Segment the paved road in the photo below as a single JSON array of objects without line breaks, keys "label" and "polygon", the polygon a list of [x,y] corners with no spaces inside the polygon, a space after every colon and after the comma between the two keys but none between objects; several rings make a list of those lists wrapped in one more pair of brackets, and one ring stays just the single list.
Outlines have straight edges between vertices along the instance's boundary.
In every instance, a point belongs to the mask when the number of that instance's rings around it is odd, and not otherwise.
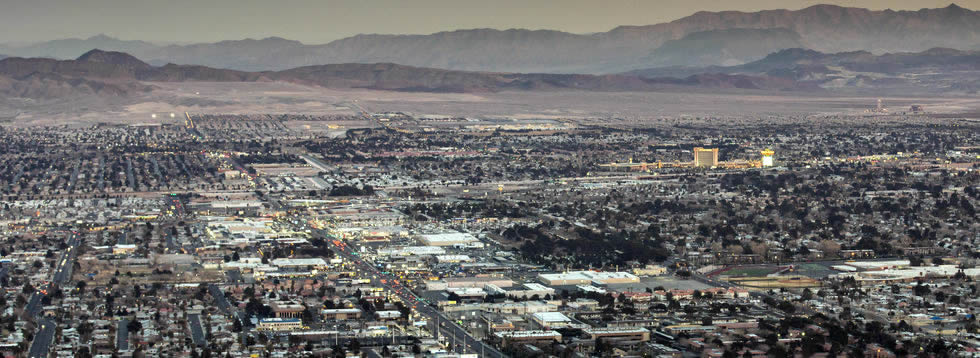
[{"label": "paved road", "polygon": [[191,333],[191,337],[194,344],[200,347],[205,347],[207,344],[202,324],[201,323],[199,314],[188,314],[188,323]]},{"label": "paved road", "polygon": [[8,189],[11,188],[18,183],[20,179],[23,175],[25,171],[25,166],[20,166],[22,167],[19,167],[17,172],[9,183],[8,185]]},{"label": "paved road", "polygon": [[455,323],[443,314],[425,303],[422,299],[392,276],[382,274],[372,265],[354,254],[344,243],[335,240],[324,231],[318,229],[314,231],[323,237],[331,245],[331,249],[340,256],[356,264],[362,277],[377,277],[376,281],[387,288],[391,292],[398,296],[405,304],[424,316],[432,323],[439,322],[434,324],[436,332],[449,338],[452,350],[459,353],[474,353],[482,357],[500,358],[506,356],[491,346],[475,338],[466,330]]},{"label": "paved road", "polygon": [[29,358],[46,358],[50,347],[53,342],[56,329],[56,324],[50,319],[43,318],[38,320],[39,325],[39,329],[30,347],[28,355]]},{"label": "paved road", "polygon": [[176,253],[179,251],[179,247],[176,244],[175,239],[173,234],[167,233],[166,240],[166,251],[169,253]]},{"label": "paved road", "polygon": [[307,163],[321,171],[332,171],[336,167],[331,166],[308,154],[300,154],[299,157],[305,160]]},{"label": "paved road", "polygon": [[81,241],[78,235],[72,234],[69,240],[69,245],[65,252],[59,257],[51,283],[40,287],[32,294],[24,310],[32,317],[36,318],[42,309],[41,300],[45,295],[52,292],[55,288],[59,287],[70,279],[72,269],[74,262],[74,255]]},{"label": "paved road", "polygon": [[133,168],[132,159],[127,157],[126,160],[126,176],[129,187],[134,191],[138,190],[137,189],[135,181],[135,177]]},{"label": "paved road", "polygon": [[59,286],[67,282],[70,278],[73,267],[75,255],[81,242],[79,235],[75,234],[72,234],[69,240],[68,247],[65,252],[63,252],[57,264],[54,276],[52,281]]},{"label": "paved road", "polygon": [[56,326],[55,322],[47,318],[38,318],[42,308],[41,301],[42,297],[63,285],[70,279],[76,253],[81,242],[79,235],[72,233],[69,239],[69,245],[65,252],[60,256],[52,278],[52,282],[40,288],[34,292],[29,300],[25,310],[30,316],[37,319],[40,329],[34,339],[30,348],[28,357],[46,357],[50,347],[54,339],[55,330]]},{"label": "paved road", "polygon": [[95,173],[97,177],[97,181],[96,186],[100,192],[105,190],[105,178],[104,172],[106,163],[105,162],[105,157],[100,156],[99,159],[98,168]]},{"label": "paved road", "polygon": [[128,328],[129,320],[124,318],[120,319],[117,325],[116,344],[117,349],[121,352],[127,352],[129,349],[129,335]]},{"label": "paved road", "polygon": [[169,195],[168,203],[174,210],[175,216],[179,217],[183,217],[186,213],[185,208],[182,203],[182,200],[178,197],[173,195]]},{"label": "paved road", "polygon": [[160,186],[165,186],[167,181],[165,177],[162,174],[159,165],[159,163],[155,156],[149,156],[149,158],[153,166],[154,173],[157,178],[159,187]]},{"label": "paved road", "polygon": [[77,183],[78,176],[80,171],[81,161],[78,161],[74,167],[66,190],[69,193],[73,193],[73,191]]},{"label": "paved road", "polygon": [[[380,352],[380,348],[386,345],[390,346],[405,345],[411,345],[419,342],[418,337],[405,335],[401,336],[364,337],[357,337],[352,335],[348,336],[339,336],[339,332],[338,335],[331,335],[323,340],[331,344],[330,345],[336,344],[343,347],[349,346],[352,341],[358,341],[362,348],[376,348]],[[344,334],[352,334],[354,333],[344,332]]]},{"label": "paved road", "polygon": [[382,357],[379,353],[379,352],[372,348],[363,348],[362,351],[366,357],[371,358],[382,358]]},{"label": "paved road", "polygon": [[222,312],[226,314],[230,314],[234,312],[231,305],[227,298],[220,289],[217,285],[212,283],[208,285],[208,289],[210,294],[214,298],[217,305]]},{"label": "paved road", "polygon": [[35,317],[39,314],[42,307],[40,303],[41,298],[45,295],[38,290],[33,293],[28,301],[27,305],[25,306],[25,310],[31,317]]}]

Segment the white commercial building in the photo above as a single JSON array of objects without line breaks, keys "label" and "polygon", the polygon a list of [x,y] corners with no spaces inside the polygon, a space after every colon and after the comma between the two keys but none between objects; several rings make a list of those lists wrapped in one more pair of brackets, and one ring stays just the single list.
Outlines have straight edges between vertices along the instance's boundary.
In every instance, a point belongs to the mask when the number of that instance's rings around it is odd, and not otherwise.
[{"label": "white commercial building", "polygon": [[438,255],[435,260],[439,263],[454,263],[469,262],[473,260],[470,256],[466,255]]},{"label": "white commercial building", "polygon": [[377,252],[379,256],[419,256],[442,255],[446,254],[446,250],[440,247],[432,246],[407,246],[403,247],[380,249]]},{"label": "white commercial building", "polygon": [[478,242],[478,239],[472,235],[467,233],[453,232],[452,233],[428,234],[419,235],[419,239],[421,243],[427,246],[443,246],[466,245],[476,242]]},{"label": "white commercial building", "polygon": [[623,272],[608,272],[586,271],[572,271],[572,272],[548,274],[539,274],[538,278],[543,283],[550,286],[575,285],[583,285],[593,283],[598,285],[602,285],[624,283],[631,283],[640,282],[639,277],[629,273]]},{"label": "white commercial building", "polygon": [[327,262],[321,258],[280,258],[272,260],[271,264],[276,267],[283,268],[298,269],[296,268],[317,269],[323,269],[328,267]]},{"label": "white commercial building", "polygon": [[505,289],[493,284],[488,284],[483,288],[489,293],[495,295],[503,295],[507,297],[526,298],[530,298],[536,296],[541,299],[545,298],[546,296],[555,294],[555,290],[546,286],[536,283],[525,283],[511,289]]},{"label": "white commercial building", "polygon": [[573,322],[570,318],[559,312],[540,312],[530,315],[533,321],[541,326],[545,329],[553,329],[566,327]]}]

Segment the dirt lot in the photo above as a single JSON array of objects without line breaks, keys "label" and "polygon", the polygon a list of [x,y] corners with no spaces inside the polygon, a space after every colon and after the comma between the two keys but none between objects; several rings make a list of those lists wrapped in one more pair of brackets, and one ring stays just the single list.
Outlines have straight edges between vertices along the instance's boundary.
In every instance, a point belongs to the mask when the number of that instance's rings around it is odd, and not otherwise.
[{"label": "dirt lot", "polygon": [[[181,121],[180,115],[171,120],[169,113],[254,114],[300,113],[305,114],[354,114],[356,104],[372,112],[401,111],[419,115],[454,116],[490,119],[557,119],[627,126],[650,122],[667,121],[677,118],[747,121],[776,117],[796,117],[799,121],[809,116],[831,116],[839,114],[860,114],[875,104],[878,98],[867,95],[852,95],[747,91],[706,91],[687,93],[674,91],[652,92],[600,92],[568,91],[510,92],[475,94],[447,93],[414,93],[367,90],[338,90],[275,82],[239,83],[184,82],[180,83],[152,83],[157,89],[150,94],[134,97],[87,97],[40,101],[5,98],[0,99],[0,122],[14,126],[67,124],[81,126],[97,123],[153,123]],[[924,105],[928,112],[943,115],[954,113],[980,113],[980,99],[973,97],[886,97],[881,100],[892,112],[906,109],[912,104]]]}]

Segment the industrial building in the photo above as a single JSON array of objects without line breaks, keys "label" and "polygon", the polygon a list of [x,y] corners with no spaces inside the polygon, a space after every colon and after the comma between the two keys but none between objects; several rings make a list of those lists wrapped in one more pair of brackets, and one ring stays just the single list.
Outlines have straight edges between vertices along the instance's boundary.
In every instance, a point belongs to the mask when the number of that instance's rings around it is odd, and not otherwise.
[{"label": "industrial building", "polygon": [[427,281],[426,286],[427,290],[444,290],[447,288],[478,288],[483,289],[486,285],[491,284],[503,288],[508,288],[514,286],[514,281],[506,278],[492,277],[449,277],[442,280],[432,281]]},{"label": "industrial building", "polygon": [[494,334],[499,338],[500,338],[504,345],[509,345],[515,343],[537,345],[548,345],[554,342],[561,342],[561,334],[555,331],[507,331],[505,332],[495,332]]},{"label": "industrial building", "polygon": [[645,342],[650,340],[650,331],[645,328],[640,327],[638,328],[620,329],[616,328],[588,328],[584,330],[584,333],[590,336],[590,338],[594,340],[599,338],[617,340],[641,342]]},{"label": "industrial building", "polygon": [[281,270],[319,270],[326,269],[328,266],[327,262],[321,258],[280,258],[272,260],[272,265],[277,267]]},{"label": "industrial building", "polygon": [[571,319],[562,313],[558,312],[539,312],[531,315],[531,319],[540,326],[545,329],[554,329],[566,327],[572,323]]},{"label": "industrial building", "polygon": [[608,272],[586,271],[571,271],[571,272],[548,274],[539,274],[538,279],[546,285],[553,286],[582,285],[593,283],[598,285],[602,285],[622,283],[631,283],[640,282],[639,277],[629,273],[623,272]]},{"label": "industrial building", "polygon": [[470,234],[457,232],[449,232],[451,233],[428,234],[419,235],[419,239],[423,245],[430,246],[443,246],[466,245],[479,242],[477,238]]},{"label": "industrial building", "polygon": [[471,257],[467,255],[437,255],[436,258],[436,262],[441,263],[453,263],[470,262],[474,260]]},{"label": "industrial building", "polygon": [[507,297],[524,298],[530,298],[536,296],[543,299],[546,296],[555,294],[555,290],[553,289],[537,283],[525,283],[516,287],[504,289],[493,284],[488,284],[483,288],[491,294],[499,294]]}]

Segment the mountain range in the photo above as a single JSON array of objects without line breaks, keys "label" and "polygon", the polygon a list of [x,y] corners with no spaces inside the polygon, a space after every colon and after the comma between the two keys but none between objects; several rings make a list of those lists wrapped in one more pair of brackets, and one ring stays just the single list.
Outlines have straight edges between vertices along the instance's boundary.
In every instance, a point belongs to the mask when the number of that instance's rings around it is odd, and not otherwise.
[{"label": "mountain range", "polygon": [[937,47],[971,50],[980,48],[980,13],[954,5],[943,8],[912,11],[875,10],[827,5],[817,5],[794,11],[788,10],[701,12],[671,22],[645,26],[621,26],[604,33],[576,34],[558,31],[514,29],[506,30],[476,29],[442,32],[426,35],[359,35],[323,44],[311,45],[276,37],[183,45],[158,45],[140,41],[124,41],[101,35],[86,39],[57,40],[25,46],[0,46],[0,52],[12,56],[72,59],[93,48],[130,53],[156,66],[169,63],[190,64],[247,71],[277,71],[306,66],[343,63],[387,63],[440,69],[491,72],[585,73],[595,74],[616,73],[652,67],[734,65],[756,61],[773,52],[790,48],[804,48],[827,53],[866,51],[876,54],[896,52],[918,52]]},{"label": "mountain range", "polygon": [[875,55],[867,51],[858,51],[835,53],[827,53],[799,48],[792,48],[773,53],[760,60],[736,66],[678,67],[663,67],[630,71],[624,74],[649,78],[682,77],[708,73],[756,77],[779,78],[797,83],[797,87],[805,87],[829,89],[868,89],[902,91],[916,93],[938,93],[957,92],[976,93],[980,88],[980,51],[965,51],[946,48],[936,48],[914,53],[906,52]]},{"label": "mountain range", "polygon": [[357,88],[395,91],[473,93],[508,91],[659,91],[670,90],[693,91],[708,89],[741,89],[776,91],[858,91],[865,89],[906,93],[976,93],[980,88],[980,52],[938,48],[916,53],[900,53],[876,55],[866,51],[827,53],[798,48],[780,50],[754,62],[734,66],[662,67],[606,75],[490,72],[462,71],[408,66],[389,63],[363,64],[354,63],[306,66],[280,71],[249,72],[194,65],[174,65],[154,66],[126,53],[92,50],[73,60],[10,57],[0,60],[0,94],[10,97],[49,99],[75,95],[94,95],[123,97],[151,93],[159,82],[283,82],[328,88],[350,89]]},{"label": "mountain range", "polygon": [[76,95],[103,95],[124,97],[152,92],[156,82],[200,81],[205,82],[252,82],[277,81],[329,88],[359,88],[396,91],[474,93],[519,90],[651,91],[680,86],[715,88],[772,89],[772,90],[795,89],[793,81],[777,78],[769,80],[764,76],[753,76],[718,74],[693,75],[682,78],[646,78],[638,75],[534,74],[461,71],[416,67],[388,63],[366,64],[338,64],[307,66],[281,71],[247,72],[194,65],[174,65],[154,66],[126,53],[97,50],[92,50],[73,60],[12,57],[0,60],[0,94],[11,97],[47,99]]}]

